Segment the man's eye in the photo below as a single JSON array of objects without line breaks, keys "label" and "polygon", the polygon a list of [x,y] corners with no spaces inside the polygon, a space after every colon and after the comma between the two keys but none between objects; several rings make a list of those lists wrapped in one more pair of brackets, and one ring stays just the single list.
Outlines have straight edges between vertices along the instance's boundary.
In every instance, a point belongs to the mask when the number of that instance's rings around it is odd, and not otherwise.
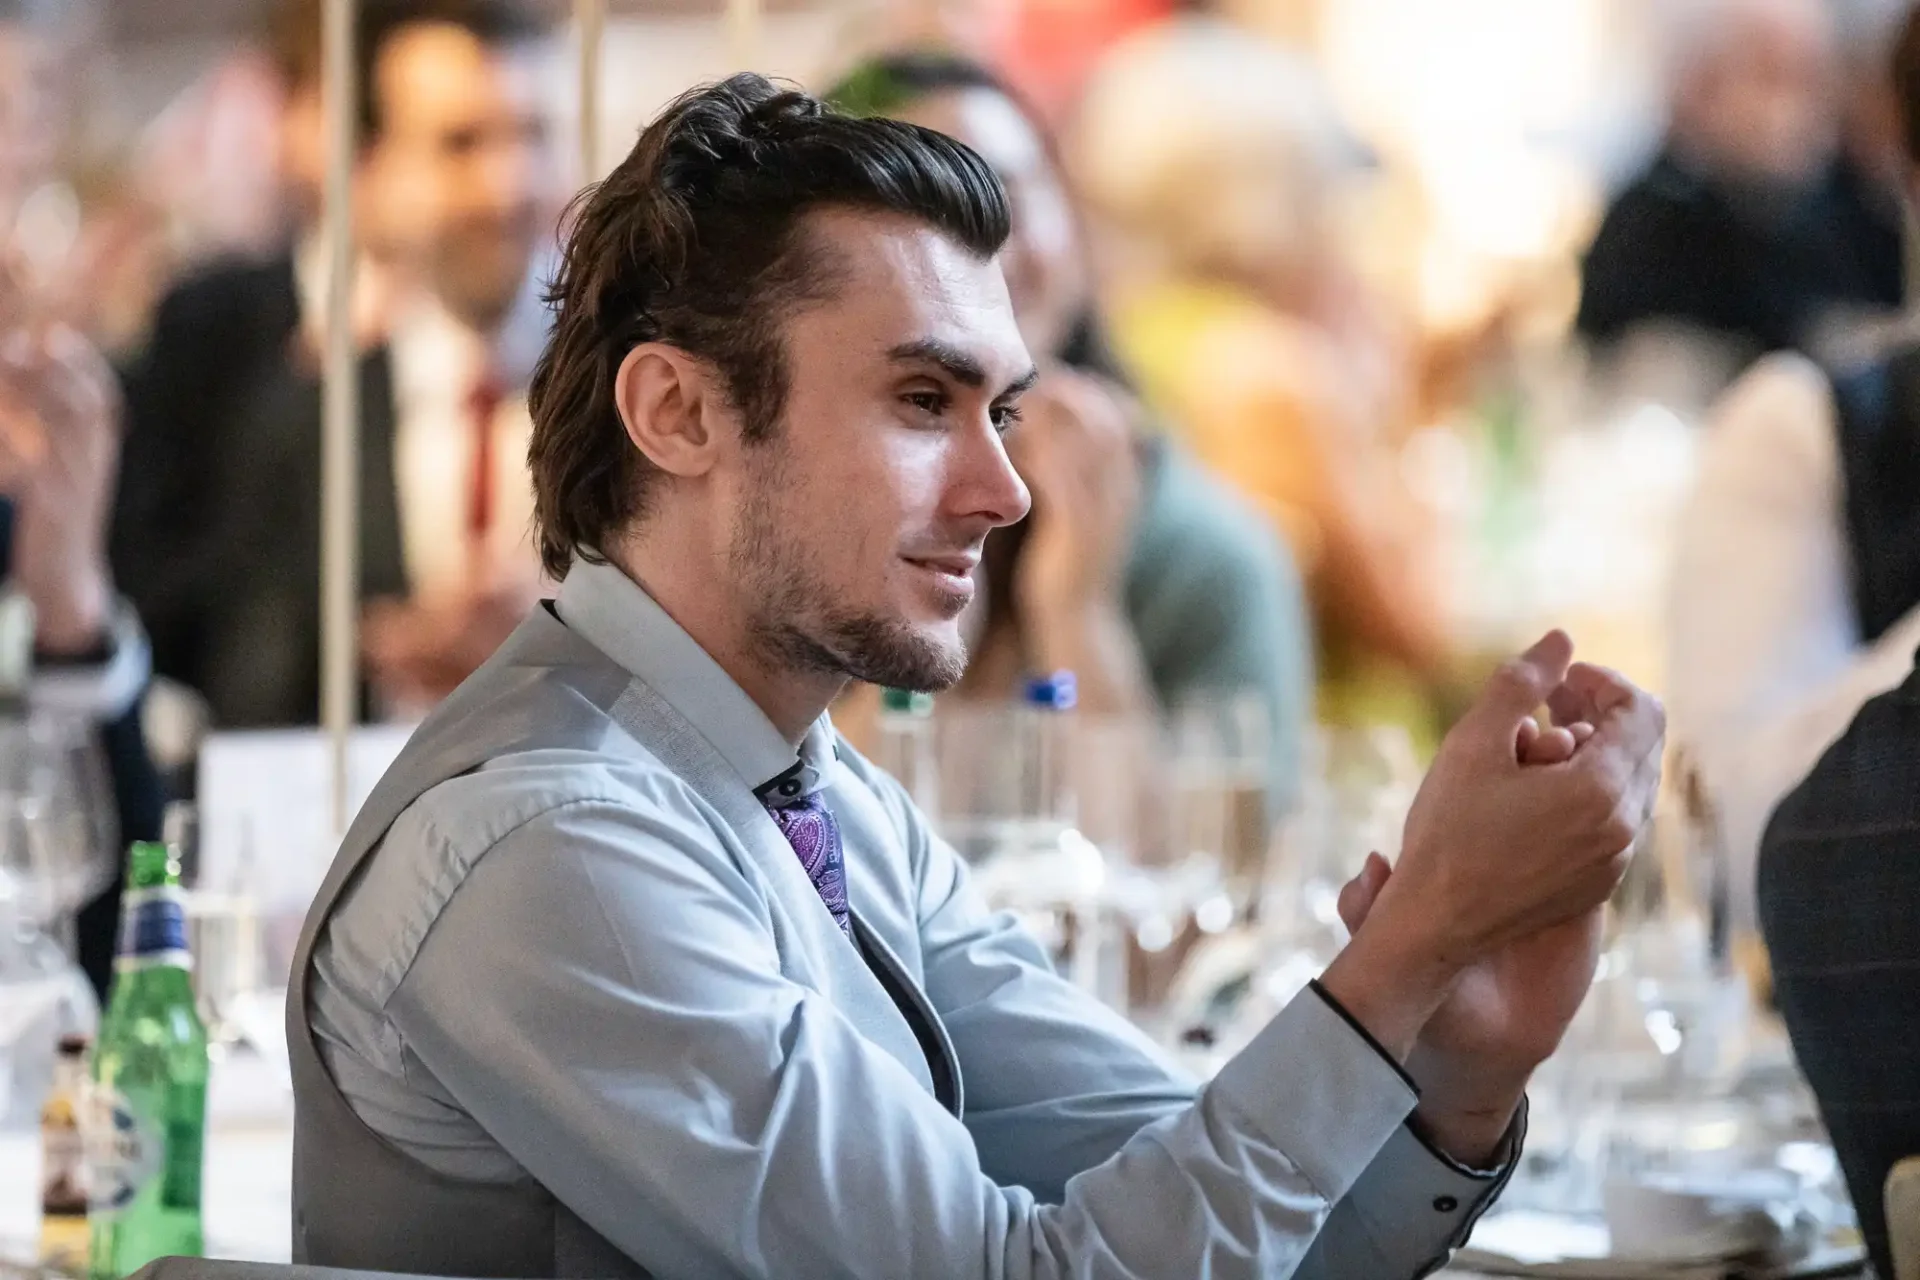
[{"label": "man's eye", "polygon": [[1025,416],[1019,405],[1010,404],[995,408],[992,412],[992,419],[995,429],[1003,435],[1019,424]]},{"label": "man's eye", "polygon": [[904,397],[906,401],[922,411],[938,416],[945,411],[948,405],[948,398],[945,394],[935,391],[911,392]]}]

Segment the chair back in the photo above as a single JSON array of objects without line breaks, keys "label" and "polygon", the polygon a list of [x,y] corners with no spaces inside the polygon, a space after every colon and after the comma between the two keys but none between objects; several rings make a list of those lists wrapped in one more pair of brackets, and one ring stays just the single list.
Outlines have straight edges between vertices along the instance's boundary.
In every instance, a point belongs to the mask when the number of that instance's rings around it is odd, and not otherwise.
[{"label": "chair back", "polygon": [[1920,1280],[1920,1155],[1901,1160],[1891,1171],[1885,1183],[1884,1208],[1895,1275],[1888,1280]]}]

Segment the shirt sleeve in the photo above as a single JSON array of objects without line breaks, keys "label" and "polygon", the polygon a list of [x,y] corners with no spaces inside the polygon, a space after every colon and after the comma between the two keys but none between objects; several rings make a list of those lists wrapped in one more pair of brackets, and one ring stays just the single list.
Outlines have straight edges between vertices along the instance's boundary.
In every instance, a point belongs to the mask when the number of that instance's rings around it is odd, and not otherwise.
[{"label": "shirt sleeve", "polygon": [[82,661],[37,661],[27,696],[33,707],[83,720],[106,723],[118,720],[131,709],[147,685],[152,666],[147,637],[132,606],[123,600],[116,603],[102,650]]},{"label": "shirt sleeve", "polygon": [[1765,359],[1727,393],[1707,429],[1695,490],[1682,517],[1673,574],[1668,676],[1675,742],[1691,755],[1719,811],[1733,872],[1732,898],[1736,922],[1753,924],[1756,851],[1773,807],[1806,775],[1867,699],[1903,681],[1920,644],[1920,608],[1910,612],[1873,645],[1862,647],[1852,605],[1831,389],[1822,372],[1804,357],[1781,355]]},{"label": "shirt sleeve", "polygon": [[[604,1237],[657,1275],[829,1277],[1310,1276],[1387,1280],[1370,1253],[1314,1253],[1326,1217],[1389,1145],[1414,1101],[1404,1082],[1313,995],[1302,997],[1190,1104],[1153,1103],[1154,1118],[1107,1158],[1070,1180],[1058,1205],[988,1176],[972,1136],[894,1059],[861,1037],[829,1001],[782,976],[760,894],[693,818],[581,800],[547,810],[502,837],[466,875],[387,1004],[393,1026],[422,1066],[532,1175]],[[983,941],[978,963],[1025,968]]]},{"label": "shirt sleeve", "polygon": [[[1027,1185],[1042,1201],[1058,1200],[1078,1173],[1120,1154],[1136,1136],[1184,1111],[1195,1088],[1126,1020],[1054,974],[1036,943],[1006,915],[987,912],[968,885],[963,860],[915,819],[909,827],[921,894],[923,955],[928,993],[953,1039],[967,1087],[967,1125],[977,1142],[983,1167],[998,1179]],[[1300,1277],[1395,1279],[1424,1275],[1445,1262],[1503,1186],[1519,1142],[1512,1136],[1502,1166],[1489,1174],[1469,1171],[1428,1148],[1404,1123],[1418,1098],[1406,1073],[1315,986],[1287,1008],[1202,1094],[1247,1125],[1269,1151],[1268,1182],[1248,1184],[1252,1196],[1298,1197],[1279,1171],[1304,1181],[1307,1199],[1298,1212],[1320,1226],[1298,1263]]]}]

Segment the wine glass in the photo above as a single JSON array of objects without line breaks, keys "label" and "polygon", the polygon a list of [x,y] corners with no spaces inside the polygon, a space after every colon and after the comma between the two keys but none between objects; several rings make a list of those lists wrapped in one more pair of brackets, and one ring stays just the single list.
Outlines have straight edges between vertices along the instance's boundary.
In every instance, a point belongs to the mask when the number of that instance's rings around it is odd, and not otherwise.
[{"label": "wine glass", "polygon": [[1077,787],[1080,726],[1076,712],[1047,710],[1012,704],[942,704],[933,715],[941,807],[935,826],[970,866],[976,888],[992,909],[1012,911],[1048,950],[1058,969],[1078,985],[1099,995],[1111,986],[1103,975],[1101,901],[1107,870],[1101,850],[1079,830],[1081,802]]},{"label": "wine glass", "polygon": [[1274,833],[1272,727],[1265,702],[1252,690],[1195,695],[1173,706],[1169,715],[1170,766],[1174,787],[1172,812],[1176,825],[1176,847],[1183,857],[1209,869],[1220,884],[1219,897],[1193,904],[1201,930],[1216,933],[1252,915],[1268,876]]},{"label": "wine glass", "polygon": [[266,945],[256,898],[254,855],[250,823],[233,864],[213,879],[202,874],[198,855],[199,823],[197,808],[189,801],[169,804],[164,821],[164,839],[181,864],[187,889],[185,906],[197,1006],[214,1052],[226,1052],[248,1039],[240,1015],[243,1003],[265,987]]}]

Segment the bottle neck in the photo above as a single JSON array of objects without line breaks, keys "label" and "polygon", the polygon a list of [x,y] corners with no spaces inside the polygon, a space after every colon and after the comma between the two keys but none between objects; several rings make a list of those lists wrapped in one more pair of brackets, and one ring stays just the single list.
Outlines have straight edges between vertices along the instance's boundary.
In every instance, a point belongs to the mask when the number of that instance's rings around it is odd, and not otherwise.
[{"label": "bottle neck", "polygon": [[184,973],[192,966],[187,935],[184,890],[176,883],[164,883],[147,887],[131,887],[124,895],[120,938],[116,956],[116,971],[122,975],[152,970],[173,969]]},{"label": "bottle neck", "polygon": [[87,1064],[84,1057],[74,1057],[62,1055],[56,1063],[53,1084],[53,1094],[71,1096],[77,1094],[84,1084],[87,1074]]}]

